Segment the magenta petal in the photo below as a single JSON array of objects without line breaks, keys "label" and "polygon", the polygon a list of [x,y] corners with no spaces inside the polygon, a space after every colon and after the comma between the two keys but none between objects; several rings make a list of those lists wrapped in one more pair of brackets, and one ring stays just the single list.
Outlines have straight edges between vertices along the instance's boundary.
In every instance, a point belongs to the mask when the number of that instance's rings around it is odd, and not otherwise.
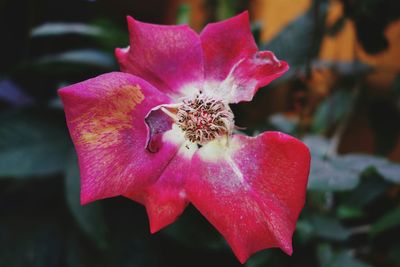
[{"label": "magenta petal", "polygon": [[128,191],[139,191],[158,178],[167,164],[176,152],[177,146],[169,144],[162,145],[158,153],[151,153],[145,150],[146,145],[147,131],[144,118],[154,106],[170,102],[169,98],[162,94],[147,82],[130,74],[120,73],[109,73],[95,78],[63,88],[59,92],[64,105],[68,127],[78,155],[81,175],[81,202],[84,204],[98,199],[120,195]]},{"label": "magenta petal", "polygon": [[[251,57],[244,59],[233,68],[230,74],[225,81],[227,86],[227,94],[233,87],[233,92],[229,101],[231,103],[237,103],[241,101],[251,101],[258,89],[267,85],[271,82],[285,73],[289,68],[288,64],[284,61],[279,61],[271,51],[261,51],[256,53]],[[221,90],[225,90],[223,83]]]},{"label": "magenta petal", "polygon": [[205,90],[217,97],[224,99],[228,102],[235,103],[242,101],[250,101],[259,88],[265,86],[288,70],[288,66],[286,62],[278,60],[272,52],[266,51],[259,52],[251,32],[248,13],[244,12],[236,17],[220,22],[207,25],[200,36],[204,52],[205,76]]},{"label": "magenta petal", "polygon": [[[183,186],[190,166],[190,161],[178,152],[166,167],[158,180],[144,191],[142,197],[139,201],[146,207],[150,223],[150,229],[153,234],[168,225],[174,222],[187,206],[188,202]],[[129,194],[124,195],[134,200],[139,200]],[[181,147],[181,150],[187,148]]]},{"label": "magenta petal", "polygon": [[163,113],[162,109],[165,105],[161,105],[152,109],[145,118],[145,121],[148,128],[148,135],[146,141],[146,146],[147,150],[154,153],[158,152],[161,147],[163,143],[162,136],[163,138],[163,134],[172,128],[173,119],[164,112]]},{"label": "magenta petal", "polygon": [[201,85],[204,76],[203,69],[203,58],[201,44],[199,37],[195,32],[186,25],[172,26],[157,25],[139,22],[128,16],[128,22],[130,37],[130,48],[116,50],[116,56],[119,62],[122,71],[130,73],[143,78],[157,88],[162,91],[172,96],[181,95],[184,90],[191,84],[197,84]]},{"label": "magenta petal", "polygon": [[201,33],[200,36],[204,53],[204,69],[206,79],[221,81],[225,79],[235,64],[244,58],[251,57],[258,50],[250,29],[249,18],[248,12],[245,12],[237,16],[220,22],[208,24]]},{"label": "magenta petal", "polygon": [[185,187],[190,200],[199,210],[224,236],[238,258],[243,264],[252,253],[263,249],[273,247],[279,247],[288,254],[292,254],[292,236],[298,216],[304,204],[307,180],[309,171],[310,157],[308,149],[298,140],[282,133],[268,132],[254,138],[242,136],[235,136],[231,141],[230,147],[216,155],[210,152],[204,152],[196,153],[192,162],[192,174],[188,179]]}]

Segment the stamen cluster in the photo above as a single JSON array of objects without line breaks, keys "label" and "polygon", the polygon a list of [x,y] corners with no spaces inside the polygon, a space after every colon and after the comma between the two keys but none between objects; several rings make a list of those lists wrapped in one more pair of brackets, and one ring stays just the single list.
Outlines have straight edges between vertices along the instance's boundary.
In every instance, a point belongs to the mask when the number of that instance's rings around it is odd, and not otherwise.
[{"label": "stamen cluster", "polygon": [[179,108],[177,114],[177,124],[185,133],[185,138],[194,143],[203,145],[219,136],[228,134],[232,131],[234,123],[233,120],[234,116],[228,105],[219,100],[216,100],[209,97],[203,97],[201,94],[196,96],[196,98],[188,100],[184,100],[182,105]]}]

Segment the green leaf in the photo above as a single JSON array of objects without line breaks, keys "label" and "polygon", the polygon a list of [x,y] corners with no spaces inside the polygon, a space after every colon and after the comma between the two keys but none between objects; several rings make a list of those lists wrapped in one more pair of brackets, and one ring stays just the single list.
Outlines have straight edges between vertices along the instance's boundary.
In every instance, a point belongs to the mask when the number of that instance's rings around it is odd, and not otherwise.
[{"label": "green leaf", "polygon": [[338,61],[330,61],[318,60],[314,60],[313,62],[313,66],[317,69],[331,69],[335,71],[338,75],[352,77],[359,75],[364,75],[374,70],[372,66],[366,64],[359,61],[344,62]]},{"label": "green leaf", "polygon": [[274,38],[269,42],[261,46],[262,50],[271,50],[276,54],[278,58],[286,59],[291,67],[290,73],[296,73],[300,69],[304,69],[304,67],[307,63],[310,56],[316,55],[319,49],[322,34],[315,35],[315,27],[316,23],[323,23],[324,19],[324,15],[326,12],[324,5],[320,5],[318,22],[315,21],[314,15],[316,6],[311,7],[307,12],[299,17],[285,28]]},{"label": "green leaf", "polygon": [[298,67],[304,65],[306,62],[309,51],[312,41],[311,42],[312,36],[313,24],[311,15],[308,13],[300,17],[290,24],[273,39],[262,47],[272,51],[280,58],[285,58],[291,66]]},{"label": "green leaf", "polygon": [[327,267],[368,267],[370,266],[361,261],[355,258],[352,252],[347,250],[341,250],[336,252],[332,250],[330,246],[326,244],[321,244],[323,245],[319,245],[317,250],[318,254],[318,258],[320,263],[320,266]]},{"label": "green leaf", "polygon": [[107,247],[106,234],[106,226],[102,208],[98,202],[93,203],[82,206],[80,203],[80,180],[79,169],[75,152],[69,154],[70,155],[67,162],[65,172],[65,180],[66,198],[69,209],[82,230],[90,238],[96,243],[99,248],[104,249]]},{"label": "green leaf", "polygon": [[103,51],[113,51],[117,47],[121,47],[128,46],[129,42],[129,36],[126,32],[126,29],[121,27],[112,20],[103,18],[94,20],[92,23],[92,25],[101,29],[103,34],[95,37],[97,43],[101,44]]},{"label": "green leaf", "polygon": [[354,189],[358,185],[359,181],[359,171],[353,169],[343,165],[334,158],[323,158],[313,157],[312,159],[310,175],[308,185],[308,189],[312,190],[333,191],[342,191]]},{"label": "green leaf", "polygon": [[358,207],[355,207],[347,205],[340,205],[337,210],[337,217],[343,219],[350,219],[359,218],[363,216],[364,216],[364,212]]},{"label": "green leaf", "polygon": [[385,180],[396,183],[400,183],[400,165],[389,161],[383,158],[370,155],[357,154],[335,155],[329,155],[330,148],[331,144],[329,140],[319,136],[310,135],[305,137],[303,140],[309,148],[311,152],[312,158],[310,174],[308,186],[309,190],[334,191],[342,191],[354,189],[358,185],[362,173],[370,167],[374,167]]},{"label": "green leaf", "polygon": [[190,6],[187,4],[182,4],[179,6],[176,23],[179,25],[180,24],[189,24],[190,20]]},{"label": "green leaf", "polygon": [[55,36],[69,34],[75,34],[91,36],[98,36],[104,34],[101,28],[95,26],[79,23],[46,23],[31,29],[31,37],[42,37]]},{"label": "green leaf", "polygon": [[383,232],[394,227],[396,227],[400,225],[400,208],[396,208],[386,214],[376,222],[373,224],[370,233],[372,237],[375,237],[382,232]]},{"label": "green leaf", "polygon": [[260,45],[260,42],[262,30],[262,24],[263,23],[255,21],[257,22],[251,23],[251,30],[254,38],[257,45]]},{"label": "green leaf", "polygon": [[320,262],[320,266],[328,267],[333,260],[334,256],[334,254],[331,248],[328,244],[320,244],[317,249],[319,262]]},{"label": "green leaf", "polygon": [[275,113],[269,117],[269,121],[271,125],[275,127],[276,129],[285,133],[292,134],[294,133],[298,125],[298,123],[297,119],[293,120],[292,118],[292,120],[287,116],[286,116],[282,113]]},{"label": "green leaf", "polygon": [[349,112],[351,105],[352,101],[352,97],[351,93],[345,90],[338,90],[322,102],[318,108],[315,114],[312,125],[312,131],[316,133],[320,133],[324,132],[334,125],[340,120]]},{"label": "green leaf", "polygon": [[400,164],[392,162],[384,158],[370,155],[358,154],[348,154],[343,156],[339,157],[340,163],[343,165],[350,167],[354,170],[359,172],[363,171],[369,167],[373,167],[382,175],[385,180],[395,183],[400,183]]},{"label": "green leaf", "polygon": [[357,207],[359,208],[364,207],[376,199],[387,191],[390,186],[390,184],[384,180],[374,171],[367,171],[363,172],[361,182],[355,189],[348,193],[349,196],[345,199],[345,203],[347,203],[353,207]]},{"label": "green leaf", "polygon": [[245,266],[248,267],[259,267],[266,266],[270,261],[272,256],[273,256],[271,251],[269,250],[264,250],[266,251],[261,251],[250,257]]},{"label": "green leaf", "polygon": [[353,189],[357,186],[359,178],[359,172],[351,169],[338,165],[334,157],[328,157],[327,155],[330,149],[331,144],[330,140],[317,135],[309,135],[302,139],[309,148],[312,156],[311,167],[308,185],[308,189],[312,190],[329,191],[340,191]]},{"label": "green leaf", "polygon": [[77,50],[69,51],[57,54],[44,56],[36,61],[35,63],[40,65],[47,64],[78,64],[89,65],[111,69],[115,67],[115,61],[113,57],[109,54],[98,50],[92,49],[83,49]]},{"label": "green leaf", "polygon": [[24,178],[36,176],[50,175],[62,171],[64,167],[66,156],[70,146],[70,142],[67,136],[66,128],[64,124],[63,116],[54,116],[55,110],[42,111],[27,109],[22,110],[16,110],[0,114],[0,177],[7,177]]},{"label": "green leaf", "polygon": [[314,228],[312,224],[309,220],[302,219],[298,221],[296,225],[296,229],[295,233],[301,243],[305,243],[309,241],[313,237],[314,233]]},{"label": "green leaf", "polygon": [[236,13],[234,7],[238,0],[218,0],[217,15],[217,19],[220,20],[224,20],[234,16]]},{"label": "green leaf", "polygon": [[319,216],[315,216],[311,218],[311,222],[313,226],[315,234],[320,237],[326,239],[338,241],[343,241],[349,238],[350,234],[350,231],[343,227],[337,219],[333,218]]}]

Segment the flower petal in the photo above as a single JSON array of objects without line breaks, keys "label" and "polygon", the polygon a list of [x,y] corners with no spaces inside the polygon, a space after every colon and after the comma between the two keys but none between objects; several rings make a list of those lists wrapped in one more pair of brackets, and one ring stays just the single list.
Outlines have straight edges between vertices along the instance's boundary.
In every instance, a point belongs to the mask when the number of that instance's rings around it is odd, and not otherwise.
[{"label": "flower petal", "polygon": [[[172,103],[174,104],[165,104],[159,105],[153,108],[144,119],[148,128],[147,149],[152,152],[157,152],[163,140],[162,140],[164,133],[173,128],[174,121],[177,120],[176,113],[181,104]],[[174,133],[180,136],[182,134],[181,130],[174,129]],[[184,141],[183,135],[180,141]]]},{"label": "flower petal", "polygon": [[248,12],[243,12],[242,14],[220,22],[208,24],[201,33],[200,36],[204,53],[204,65],[205,77],[208,79],[212,78],[214,80],[220,81],[225,79],[235,64],[244,58],[251,57],[258,49],[251,32],[250,28]]},{"label": "flower petal", "polygon": [[157,25],[139,22],[128,16],[128,23],[130,35],[130,47],[125,49],[116,49],[116,56],[119,62],[122,71],[130,73],[141,77],[163,92],[173,96],[181,96],[185,94],[187,90],[198,90],[203,80],[204,75],[203,70],[203,58],[201,45],[199,37],[195,32],[186,25],[172,26]]},{"label": "flower petal", "polygon": [[260,51],[249,57],[242,60],[231,69],[231,71],[227,77],[219,86],[217,94],[227,99],[229,103],[237,103],[243,101],[251,101],[258,89],[267,85],[284,74],[289,68],[288,64],[284,61],[279,61],[271,51]]},{"label": "flower petal", "polygon": [[272,52],[266,51],[259,52],[251,32],[248,11],[237,16],[221,22],[208,24],[203,31],[200,36],[204,53],[205,84],[204,87],[205,92],[212,95],[217,98],[225,99],[228,103],[237,103],[241,101],[250,101],[258,88],[265,86],[288,70],[288,66],[286,62],[278,60]]},{"label": "flower petal", "polygon": [[193,144],[185,144],[183,132],[179,128],[178,126],[174,125],[172,129],[163,134],[163,143],[167,142],[180,145],[180,149],[176,152],[165,168],[162,174],[157,181],[141,192],[140,197],[135,190],[132,195],[129,191],[125,196],[141,203],[145,206],[149,217],[150,225],[150,229],[152,233],[156,232],[175,221],[180,214],[184,211],[188,203],[184,189],[184,183],[190,169],[191,156],[198,147]]},{"label": "flower petal", "polygon": [[304,204],[310,161],[309,152],[305,145],[296,139],[282,133],[266,132],[254,138],[237,135],[231,140],[229,146],[222,151],[220,146],[213,144],[205,146],[196,153],[192,161],[193,168],[185,186],[189,199],[199,210],[224,236],[238,258],[243,264],[252,253],[259,250],[272,247],[279,247],[288,254],[292,253],[291,241],[297,218]]},{"label": "flower petal", "polygon": [[84,204],[98,199],[121,195],[128,191],[139,191],[144,187],[156,180],[175,153],[178,148],[175,144],[165,143],[156,154],[146,150],[147,129],[144,121],[145,117],[154,106],[164,103],[169,103],[170,99],[161,93],[147,82],[130,74],[120,73],[110,73],[58,90],[64,104],[68,127],[78,154],[81,177],[81,202]]}]

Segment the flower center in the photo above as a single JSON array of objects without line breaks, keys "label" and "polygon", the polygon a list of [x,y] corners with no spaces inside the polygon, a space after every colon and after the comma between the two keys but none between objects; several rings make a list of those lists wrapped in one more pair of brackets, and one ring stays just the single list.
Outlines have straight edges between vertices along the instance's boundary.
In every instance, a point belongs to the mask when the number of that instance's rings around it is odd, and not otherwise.
[{"label": "flower center", "polygon": [[203,145],[211,141],[220,136],[230,134],[232,131],[234,124],[234,117],[232,112],[228,105],[219,100],[217,100],[207,97],[203,97],[197,94],[196,98],[189,100],[184,100],[182,105],[178,108],[177,117],[177,124],[185,133],[185,138],[194,143]]}]

